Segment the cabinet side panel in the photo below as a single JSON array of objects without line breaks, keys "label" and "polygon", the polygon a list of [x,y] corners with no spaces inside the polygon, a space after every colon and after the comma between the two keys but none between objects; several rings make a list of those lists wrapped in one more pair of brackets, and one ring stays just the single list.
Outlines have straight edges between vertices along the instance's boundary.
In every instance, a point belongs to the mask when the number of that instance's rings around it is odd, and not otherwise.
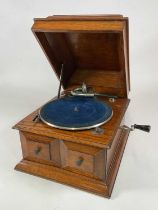
[{"label": "cabinet side panel", "polygon": [[119,138],[121,134],[121,129],[118,129],[115,136],[112,144],[110,149],[107,149],[107,158],[106,171],[110,170],[109,169],[110,164],[112,160],[116,147],[118,143]]},{"label": "cabinet side panel", "polygon": [[112,191],[115,181],[117,174],[121,161],[125,147],[129,134],[130,130],[129,129],[127,130],[123,130],[122,128],[122,131],[119,137],[117,146],[116,146],[114,151],[112,160],[111,160],[109,168],[107,172],[107,176],[106,183],[108,187],[109,196],[111,195]]}]

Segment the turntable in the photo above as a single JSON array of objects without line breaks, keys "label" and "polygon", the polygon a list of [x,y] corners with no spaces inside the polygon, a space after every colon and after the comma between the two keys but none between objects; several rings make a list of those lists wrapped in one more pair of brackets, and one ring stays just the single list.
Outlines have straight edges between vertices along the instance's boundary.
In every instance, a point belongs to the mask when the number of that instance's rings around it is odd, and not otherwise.
[{"label": "turntable", "polygon": [[[32,29],[35,36],[57,76],[59,80],[59,86],[57,96],[45,104],[18,123],[13,127],[19,130],[23,156],[21,162],[16,165],[15,169],[24,172],[52,180],[78,188],[106,197],[110,197],[129,133],[136,128],[149,132],[151,127],[147,125],[134,125],[130,127],[125,126],[125,113],[129,104],[128,94],[130,89],[129,62],[128,18],[125,18],[121,15],[104,15],[100,16],[54,16],[35,19]],[[62,86],[64,91],[60,92]]]}]

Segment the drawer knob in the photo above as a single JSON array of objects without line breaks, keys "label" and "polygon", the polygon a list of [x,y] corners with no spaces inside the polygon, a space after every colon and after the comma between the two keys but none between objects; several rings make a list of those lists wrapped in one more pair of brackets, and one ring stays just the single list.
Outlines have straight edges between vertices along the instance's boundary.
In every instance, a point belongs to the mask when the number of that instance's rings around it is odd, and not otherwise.
[{"label": "drawer knob", "polygon": [[35,154],[38,155],[41,151],[42,149],[39,145],[35,150]]},{"label": "drawer knob", "polygon": [[83,157],[79,157],[77,161],[76,160],[76,165],[78,166],[82,166],[80,165],[83,163],[84,159]]}]

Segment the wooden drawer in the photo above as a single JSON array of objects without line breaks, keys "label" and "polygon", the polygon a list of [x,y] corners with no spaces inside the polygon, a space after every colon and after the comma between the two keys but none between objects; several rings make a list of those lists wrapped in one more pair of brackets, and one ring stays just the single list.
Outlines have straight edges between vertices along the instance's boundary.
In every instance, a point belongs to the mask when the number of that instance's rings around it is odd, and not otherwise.
[{"label": "wooden drawer", "polygon": [[69,150],[68,149],[67,156],[67,165],[72,168],[84,171],[89,173],[93,173],[93,167],[94,157],[91,155],[80,152]]},{"label": "wooden drawer", "polygon": [[105,178],[105,160],[106,162],[105,155],[105,150],[100,148],[92,147],[80,144],[78,144],[70,142],[61,141],[61,145],[60,150],[62,166],[64,169],[73,171],[79,173],[96,178],[98,178],[104,180]]},{"label": "wooden drawer", "polygon": [[42,136],[25,132],[20,132],[20,136],[22,147],[23,155],[24,159],[26,159],[39,162],[42,163],[61,167],[60,150],[60,144],[59,140],[52,138]]},{"label": "wooden drawer", "polygon": [[31,157],[44,160],[50,160],[50,145],[47,143],[42,143],[34,141],[30,141],[32,140],[28,141],[27,140],[28,153],[28,157]]}]

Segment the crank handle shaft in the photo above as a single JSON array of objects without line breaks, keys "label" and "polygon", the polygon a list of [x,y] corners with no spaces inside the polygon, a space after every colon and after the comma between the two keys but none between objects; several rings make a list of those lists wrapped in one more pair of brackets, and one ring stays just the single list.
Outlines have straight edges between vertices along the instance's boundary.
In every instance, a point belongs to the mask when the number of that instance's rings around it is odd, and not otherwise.
[{"label": "crank handle shaft", "polygon": [[135,124],[131,126],[131,130],[138,129],[146,132],[150,132],[151,128],[151,126],[149,125],[141,125]]},{"label": "crank handle shaft", "polygon": [[131,127],[129,127],[125,125],[121,126],[122,129],[126,130],[135,131],[133,130],[137,129],[141,130],[145,132],[150,132],[151,128],[151,126],[149,125],[143,125],[133,124],[135,125],[131,125]]}]

